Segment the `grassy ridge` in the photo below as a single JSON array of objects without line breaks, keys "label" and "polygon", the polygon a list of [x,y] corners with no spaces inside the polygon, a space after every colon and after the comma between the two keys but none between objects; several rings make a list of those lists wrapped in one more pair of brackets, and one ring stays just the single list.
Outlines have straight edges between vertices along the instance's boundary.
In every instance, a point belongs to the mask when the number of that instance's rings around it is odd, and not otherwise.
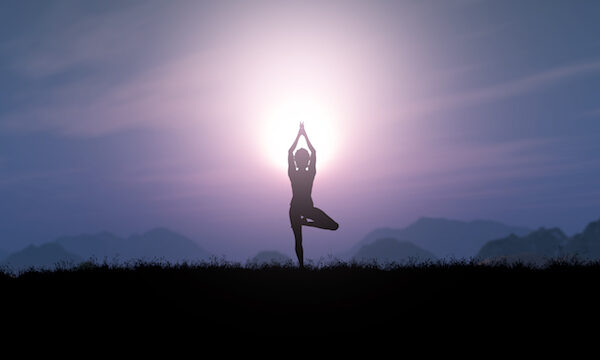
[{"label": "grassy ridge", "polygon": [[177,329],[189,326],[196,333],[255,335],[281,335],[300,334],[309,335],[397,333],[442,330],[441,324],[475,324],[483,327],[501,324],[525,324],[530,330],[574,326],[583,319],[589,321],[598,320],[597,305],[600,299],[597,289],[600,267],[599,263],[579,264],[555,262],[542,269],[518,265],[484,266],[469,262],[455,262],[381,268],[340,263],[301,270],[293,267],[273,266],[248,268],[233,264],[170,265],[157,263],[139,263],[126,266],[113,266],[109,264],[88,264],[76,268],[51,271],[29,271],[16,275],[5,272],[0,274],[3,309],[13,309],[4,320],[9,326],[32,325],[50,329],[60,324],[79,329],[94,324],[99,328],[119,328],[114,324],[139,330],[148,328]]}]

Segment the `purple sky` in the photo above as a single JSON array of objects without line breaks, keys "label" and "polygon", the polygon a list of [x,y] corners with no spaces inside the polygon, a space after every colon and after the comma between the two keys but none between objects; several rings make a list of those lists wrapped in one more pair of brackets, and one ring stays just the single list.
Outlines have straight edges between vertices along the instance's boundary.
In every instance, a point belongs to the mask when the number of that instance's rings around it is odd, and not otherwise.
[{"label": "purple sky", "polygon": [[376,226],[402,227],[423,216],[444,217],[463,220],[490,219],[527,227],[557,226],[572,234],[600,216],[600,140],[600,23],[600,4],[586,1],[553,2],[541,1],[210,1],[95,1],[4,1],[0,6],[0,207],[0,248],[13,250],[62,235],[107,230],[123,235],[165,225],[198,241],[206,250],[241,260],[261,250],[274,249],[292,255],[293,239],[287,216],[291,191],[285,170],[286,150],[295,135],[291,120],[280,112],[291,102],[299,107],[309,135],[324,161],[319,163],[313,193],[314,201],[342,225],[338,231],[305,230],[305,253],[314,258],[346,250]]}]

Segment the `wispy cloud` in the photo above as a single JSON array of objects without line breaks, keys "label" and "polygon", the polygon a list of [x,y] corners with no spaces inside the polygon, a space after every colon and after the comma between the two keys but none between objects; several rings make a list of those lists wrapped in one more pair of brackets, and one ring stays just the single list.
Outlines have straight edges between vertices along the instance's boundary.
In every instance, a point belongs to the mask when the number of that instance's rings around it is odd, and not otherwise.
[{"label": "wispy cloud", "polygon": [[66,169],[42,171],[42,170],[21,171],[16,173],[14,172],[0,173],[0,187],[15,185],[21,185],[26,182],[33,181],[43,180],[48,181],[54,179],[60,178],[64,178],[76,174],[80,173],[80,169],[71,168]]},{"label": "wispy cloud", "polygon": [[223,95],[223,89],[231,85],[227,60],[206,43],[185,48],[176,42],[185,21],[184,16],[175,16],[177,11],[166,5],[164,10],[159,3],[142,3],[133,5],[119,6],[110,11],[89,13],[77,8],[58,4],[33,27],[32,34],[17,35],[0,48],[0,56],[5,56],[10,67],[9,71],[20,77],[24,85],[8,95],[17,104],[28,104],[0,114],[0,129],[22,131],[49,130],[72,136],[97,136],[135,128],[175,127],[191,123],[195,124],[218,118],[218,111],[227,111],[228,98]]},{"label": "wispy cloud", "polygon": [[548,178],[588,168],[596,168],[599,163],[563,156],[557,156],[556,147],[561,148],[561,139],[528,139],[523,140],[486,144],[469,144],[465,143],[447,144],[434,149],[421,150],[415,149],[415,153],[428,153],[412,163],[405,163],[401,169],[395,168],[389,173],[379,175],[395,180],[387,185],[392,190],[417,194],[433,194],[437,196],[444,193],[444,197],[475,197],[511,195],[527,190],[531,180]]},{"label": "wispy cloud", "polygon": [[4,49],[13,59],[12,70],[31,78],[39,78],[57,74],[81,65],[88,66],[98,64],[105,66],[114,62],[124,60],[135,51],[139,51],[139,44],[147,40],[139,36],[141,32],[149,32],[154,24],[156,11],[150,4],[139,3],[134,6],[120,7],[111,11],[94,13],[84,11],[76,6],[70,6],[65,3],[56,2],[40,19],[38,23],[32,26],[35,31],[35,37],[28,34],[17,35],[4,45]]},{"label": "wispy cloud", "polygon": [[425,114],[458,108],[500,100],[536,91],[542,89],[555,83],[588,73],[600,71],[600,61],[592,61],[588,62],[572,64],[558,67],[509,81],[461,93],[438,97],[424,100],[420,102],[414,102],[402,107],[400,114],[403,117],[413,117]]},{"label": "wispy cloud", "polygon": [[219,65],[212,61],[209,54],[198,53],[148,70],[135,77],[109,85],[100,81],[85,79],[62,86],[51,95],[51,101],[31,108],[3,116],[2,126],[6,129],[21,130],[54,130],[67,135],[84,136],[95,136],[140,127],[174,127],[205,122],[211,119],[218,119],[221,110],[227,110],[226,102],[229,97],[224,92],[224,87],[230,84],[222,77],[226,64]]}]

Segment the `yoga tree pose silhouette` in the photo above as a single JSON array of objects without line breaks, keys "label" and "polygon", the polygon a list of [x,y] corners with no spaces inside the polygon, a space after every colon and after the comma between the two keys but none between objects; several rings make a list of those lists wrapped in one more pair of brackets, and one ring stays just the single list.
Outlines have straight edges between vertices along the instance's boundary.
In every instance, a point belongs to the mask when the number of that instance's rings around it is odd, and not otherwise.
[{"label": "yoga tree pose silhouette", "polygon": [[[300,268],[304,268],[302,240],[302,226],[309,226],[323,229],[334,230],[338,229],[339,225],[323,211],[313,205],[313,201],[311,196],[313,183],[316,173],[316,152],[309,139],[304,128],[304,124],[302,121],[296,138],[288,152],[288,175],[291,181],[293,196],[291,201],[289,214],[291,225],[295,239],[295,250],[297,255]],[[303,148],[298,149],[294,155],[294,151],[301,136],[304,136],[311,153]]]}]

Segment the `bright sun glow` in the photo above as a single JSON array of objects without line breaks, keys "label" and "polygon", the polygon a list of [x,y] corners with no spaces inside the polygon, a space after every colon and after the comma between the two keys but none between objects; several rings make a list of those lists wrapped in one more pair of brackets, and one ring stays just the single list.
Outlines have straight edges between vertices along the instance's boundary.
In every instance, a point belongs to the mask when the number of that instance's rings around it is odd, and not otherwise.
[{"label": "bright sun glow", "polygon": [[[327,104],[309,96],[295,96],[282,100],[272,107],[265,117],[265,129],[263,141],[265,150],[273,164],[280,168],[287,168],[287,151],[292,144],[297,134],[300,121],[304,122],[307,134],[312,144],[318,153],[318,167],[327,164],[334,156],[337,143],[337,116]],[[295,149],[303,147],[309,150],[303,136]]]}]

